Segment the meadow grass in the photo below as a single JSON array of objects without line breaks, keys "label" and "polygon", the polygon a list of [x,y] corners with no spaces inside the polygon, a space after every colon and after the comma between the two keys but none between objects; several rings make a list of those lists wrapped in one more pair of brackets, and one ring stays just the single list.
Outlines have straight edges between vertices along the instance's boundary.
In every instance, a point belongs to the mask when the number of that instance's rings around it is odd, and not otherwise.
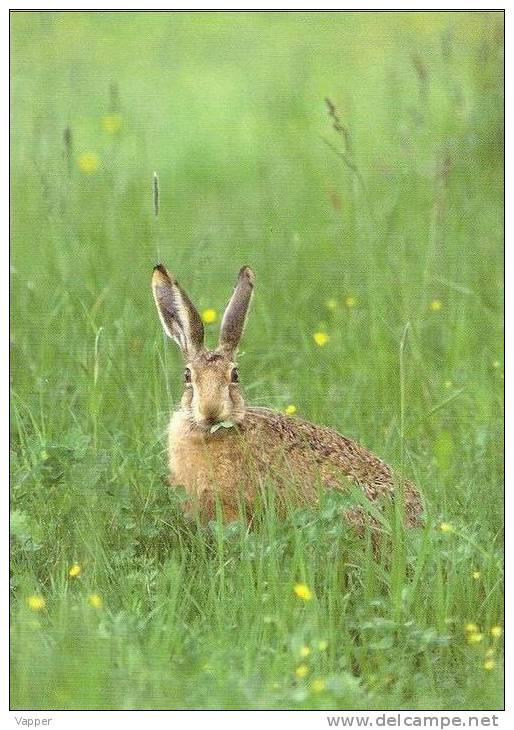
[{"label": "meadow grass", "polygon": [[[498,709],[503,705],[502,647],[503,605],[503,374],[503,113],[502,90],[503,16],[499,13],[29,13],[12,13],[12,319],[11,481],[12,707],[29,709],[163,708]],[[256,295],[238,362],[248,401],[282,410],[295,405],[298,414],[355,438],[417,482],[426,502],[426,527],[406,533],[391,521],[392,549],[379,556],[343,522],[344,500],[328,493],[316,509],[291,508],[282,520],[264,506],[250,531],[240,523],[199,525],[182,517],[182,492],[167,485],[165,429],[170,410],[180,395],[182,364],[176,347],[163,338],[149,289],[151,269],[158,259],[176,273],[200,309],[215,309],[218,321],[207,327],[208,343],[214,346],[219,318],[241,264],[252,265],[257,275]],[[153,215],[153,170],[160,178],[160,216]],[[323,98],[331,98],[344,129],[336,129]],[[329,335],[322,347],[312,337],[317,331]]]}]

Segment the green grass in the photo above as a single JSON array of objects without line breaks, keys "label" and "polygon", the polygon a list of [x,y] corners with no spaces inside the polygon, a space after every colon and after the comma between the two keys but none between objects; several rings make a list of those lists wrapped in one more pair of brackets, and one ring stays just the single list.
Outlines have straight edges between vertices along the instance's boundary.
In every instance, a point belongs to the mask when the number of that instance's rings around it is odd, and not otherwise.
[{"label": "green grass", "polygon": [[[503,257],[502,17],[500,13],[137,14],[29,12],[12,14],[12,708],[178,708],[499,709],[503,702],[501,639],[493,643],[490,627],[503,623],[502,556]],[[341,502],[328,494],[316,509],[292,509],[282,522],[264,508],[254,527],[191,524],[181,515],[181,492],[167,485],[164,428],[180,392],[182,364],[175,347],[162,336],[148,283],[156,259],[174,270],[199,307],[223,308],[241,264],[255,268],[258,286],[239,361],[248,401],[281,409],[294,403],[300,415],[357,439],[418,483],[426,501],[426,528],[407,534],[393,526],[393,550],[378,557],[344,525]],[[350,166],[336,153],[345,147],[327,115],[323,97],[331,97],[351,135]],[[161,176],[161,214],[155,221],[152,209],[152,170]],[[101,164],[95,173],[82,173],[77,160],[85,153],[96,153]],[[121,116],[121,130],[109,134],[101,120],[115,109]],[[464,629],[466,622],[478,623],[484,639],[469,646]],[[296,582],[307,583],[315,597],[304,603],[292,592]],[[331,336],[325,347],[316,347],[311,334],[321,328]],[[28,596],[43,596],[46,607],[36,612],[26,604]],[[495,644],[494,669],[484,670],[485,651]],[[62,135],[68,124],[73,138],[67,157]],[[67,572],[76,560],[83,570],[73,579]],[[302,662],[310,671],[303,679],[294,673]],[[208,327],[209,343],[216,343],[216,325]],[[102,597],[102,607],[89,604],[92,593]],[[440,531],[441,521],[452,524],[454,532]]]}]

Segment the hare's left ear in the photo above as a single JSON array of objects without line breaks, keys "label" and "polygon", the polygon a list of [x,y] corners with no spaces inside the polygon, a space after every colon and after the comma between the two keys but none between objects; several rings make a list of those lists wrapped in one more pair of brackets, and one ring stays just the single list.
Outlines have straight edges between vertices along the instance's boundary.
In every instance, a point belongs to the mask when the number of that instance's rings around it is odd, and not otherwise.
[{"label": "hare's left ear", "polygon": [[200,315],[185,292],[179,285],[176,279],[160,264],[154,268],[152,279],[152,289],[159,316],[166,334],[177,342],[186,360],[193,356],[203,348],[204,330]]},{"label": "hare's left ear", "polygon": [[255,277],[253,271],[248,267],[242,267],[239,273],[237,281],[232,296],[227,305],[221,325],[220,340],[219,345],[221,349],[229,353],[233,353],[237,348],[242,335],[250,302],[252,297]]}]

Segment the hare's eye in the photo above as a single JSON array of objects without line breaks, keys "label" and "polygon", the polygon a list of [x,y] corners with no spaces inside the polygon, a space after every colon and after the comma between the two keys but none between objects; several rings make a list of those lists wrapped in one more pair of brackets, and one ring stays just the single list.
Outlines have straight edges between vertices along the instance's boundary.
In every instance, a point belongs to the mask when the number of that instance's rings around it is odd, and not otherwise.
[{"label": "hare's eye", "polygon": [[184,379],[185,383],[191,383],[191,372],[190,368],[185,368],[184,375]]},{"label": "hare's eye", "polygon": [[231,374],[231,381],[232,383],[236,383],[239,382],[239,372],[237,368],[233,368]]}]

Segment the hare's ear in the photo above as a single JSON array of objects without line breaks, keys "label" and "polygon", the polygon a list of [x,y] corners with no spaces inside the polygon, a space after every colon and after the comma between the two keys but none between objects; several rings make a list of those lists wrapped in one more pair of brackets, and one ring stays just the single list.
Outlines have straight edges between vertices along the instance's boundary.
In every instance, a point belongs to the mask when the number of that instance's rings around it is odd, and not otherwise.
[{"label": "hare's ear", "polygon": [[250,302],[252,297],[255,277],[253,271],[248,267],[242,267],[239,273],[237,281],[231,298],[228,303],[222,320],[220,336],[220,348],[230,353],[237,349],[243,330]]},{"label": "hare's ear", "polygon": [[167,335],[175,340],[187,359],[203,348],[204,332],[203,324],[199,314],[189,298],[172,275],[171,276],[162,265],[158,265],[154,268],[152,280],[152,290],[161,322]]}]

